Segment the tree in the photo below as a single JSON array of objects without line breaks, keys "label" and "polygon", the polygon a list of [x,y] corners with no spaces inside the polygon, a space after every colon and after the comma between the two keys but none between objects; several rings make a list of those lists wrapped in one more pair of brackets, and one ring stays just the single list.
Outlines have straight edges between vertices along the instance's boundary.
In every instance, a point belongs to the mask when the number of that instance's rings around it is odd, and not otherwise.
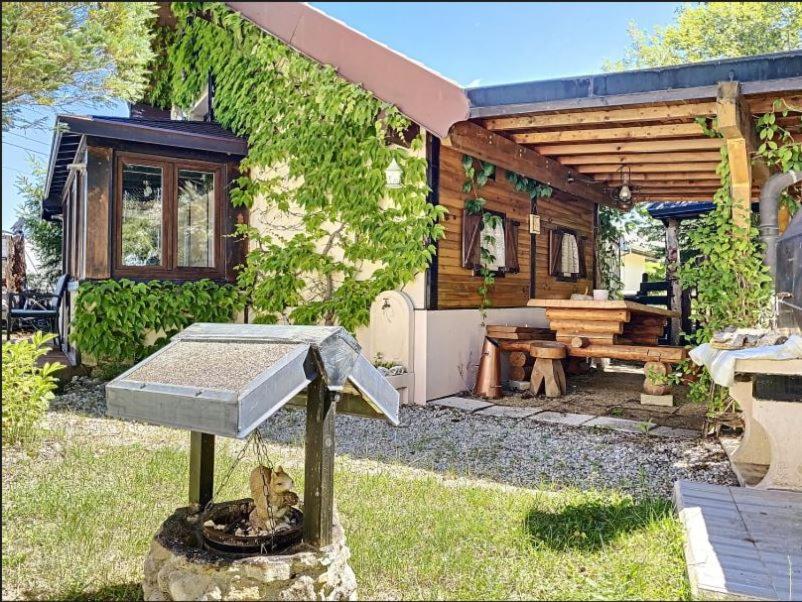
[{"label": "tree", "polygon": [[43,220],[41,214],[41,201],[43,197],[45,173],[42,163],[32,161],[32,175],[18,177],[16,181],[16,187],[22,199],[18,212],[26,238],[32,245],[39,260],[39,276],[42,282],[30,282],[30,276],[28,284],[30,288],[37,288],[51,284],[56,280],[61,273],[62,263],[61,253],[62,237],[62,227],[60,222]]},{"label": "tree", "polygon": [[703,2],[699,3],[684,3],[677,11],[676,22],[665,27],[658,27],[650,33],[641,29],[633,22],[629,27],[631,42],[623,59],[605,64],[605,69],[611,71],[673,65],[723,58],[737,57],[793,50],[802,47],[802,2]]},{"label": "tree", "polygon": [[153,57],[150,26],[156,5],[150,2],[4,2],[2,13],[2,130],[17,126],[28,127],[42,126],[40,121],[25,120],[19,115],[22,108],[34,106],[56,108],[78,102],[84,104],[105,104],[116,98],[129,101],[141,98],[147,83],[147,66]]}]

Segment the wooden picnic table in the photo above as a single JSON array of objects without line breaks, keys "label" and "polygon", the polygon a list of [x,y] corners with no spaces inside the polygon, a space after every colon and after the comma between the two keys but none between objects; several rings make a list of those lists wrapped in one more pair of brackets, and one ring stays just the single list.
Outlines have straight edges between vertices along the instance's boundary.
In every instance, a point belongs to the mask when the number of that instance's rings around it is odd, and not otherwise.
[{"label": "wooden picnic table", "polygon": [[651,362],[676,363],[687,355],[682,347],[658,346],[658,340],[662,335],[668,319],[679,316],[678,312],[623,300],[596,301],[592,300],[540,299],[530,299],[528,306],[545,308],[550,329],[554,331],[556,340],[567,345],[569,355],[575,357],[603,357]]}]

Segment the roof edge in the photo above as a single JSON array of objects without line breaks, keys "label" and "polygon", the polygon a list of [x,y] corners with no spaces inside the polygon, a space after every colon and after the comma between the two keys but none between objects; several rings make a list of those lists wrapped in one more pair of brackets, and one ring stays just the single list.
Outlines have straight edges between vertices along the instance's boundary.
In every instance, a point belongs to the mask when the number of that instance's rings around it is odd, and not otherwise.
[{"label": "roof edge", "polygon": [[378,98],[395,106],[410,119],[441,138],[447,136],[452,124],[469,119],[469,99],[463,88],[449,79],[305,3],[279,2],[225,2],[229,7],[264,31],[315,61],[334,67],[343,78],[369,91]]}]

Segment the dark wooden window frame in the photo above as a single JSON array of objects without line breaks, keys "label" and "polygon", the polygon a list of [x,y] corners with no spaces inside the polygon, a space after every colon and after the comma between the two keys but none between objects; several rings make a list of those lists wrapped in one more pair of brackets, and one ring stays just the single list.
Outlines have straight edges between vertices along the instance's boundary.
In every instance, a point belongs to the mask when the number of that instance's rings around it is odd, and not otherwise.
[{"label": "dark wooden window frame", "polygon": [[[484,213],[489,213],[498,217],[502,220],[502,225],[506,236],[507,218],[506,213],[501,212],[499,211],[484,209]],[[504,278],[507,272],[503,269],[492,272],[495,278]],[[477,268],[473,270],[473,276],[481,276],[481,268]],[[484,228],[484,223],[482,222],[480,233],[480,239],[478,243],[481,248],[481,232]]]},{"label": "dark wooden window frame", "polygon": [[[562,227],[555,227],[550,230],[550,237],[552,232],[564,235],[568,234],[574,236],[578,244],[580,257],[579,258],[580,271],[577,275],[568,277],[558,274],[550,273],[550,276],[561,282],[575,282],[587,278],[587,266],[585,265],[584,250],[584,242],[581,236],[576,230]],[[549,253],[548,258],[550,272],[553,261],[551,254],[552,250],[551,239],[549,238],[548,249]]]},{"label": "dark wooden window frame", "polygon": [[[195,280],[206,278],[220,280],[225,278],[225,248],[223,236],[223,222],[225,218],[223,209],[226,168],[225,164],[221,163],[182,159],[168,156],[126,152],[117,152],[115,159],[115,191],[113,221],[114,246],[113,253],[114,275],[118,277],[129,277],[133,279],[142,279]],[[126,266],[122,264],[122,172],[125,165],[142,165],[162,168],[162,238],[163,242],[162,257],[162,266]],[[186,169],[213,172],[215,184],[214,233],[214,268],[177,267],[178,221],[178,206],[177,199],[179,169]]]}]

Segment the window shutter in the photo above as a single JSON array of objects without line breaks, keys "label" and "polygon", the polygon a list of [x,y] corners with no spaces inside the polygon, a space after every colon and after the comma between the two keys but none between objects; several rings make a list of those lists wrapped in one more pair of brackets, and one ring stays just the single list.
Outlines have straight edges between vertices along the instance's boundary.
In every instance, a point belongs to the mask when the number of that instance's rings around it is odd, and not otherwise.
[{"label": "window shutter", "polygon": [[549,272],[551,276],[558,276],[559,274],[561,255],[563,233],[556,230],[549,230]]},{"label": "window shutter", "polygon": [[504,228],[505,236],[505,264],[506,272],[511,273],[518,273],[520,269],[518,254],[518,234],[519,222],[511,219],[505,219],[505,224]]},{"label": "window shutter", "polygon": [[585,238],[576,236],[578,250],[579,260],[579,269],[578,278],[583,279],[587,278],[587,274],[585,258],[584,246]]},{"label": "window shutter", "polygon": [[475,269],[480,268],[480,234],[482,222],[482,218],[481,214],[469,213],[467,209],[463,211],[462,230],[462,268]]}]

